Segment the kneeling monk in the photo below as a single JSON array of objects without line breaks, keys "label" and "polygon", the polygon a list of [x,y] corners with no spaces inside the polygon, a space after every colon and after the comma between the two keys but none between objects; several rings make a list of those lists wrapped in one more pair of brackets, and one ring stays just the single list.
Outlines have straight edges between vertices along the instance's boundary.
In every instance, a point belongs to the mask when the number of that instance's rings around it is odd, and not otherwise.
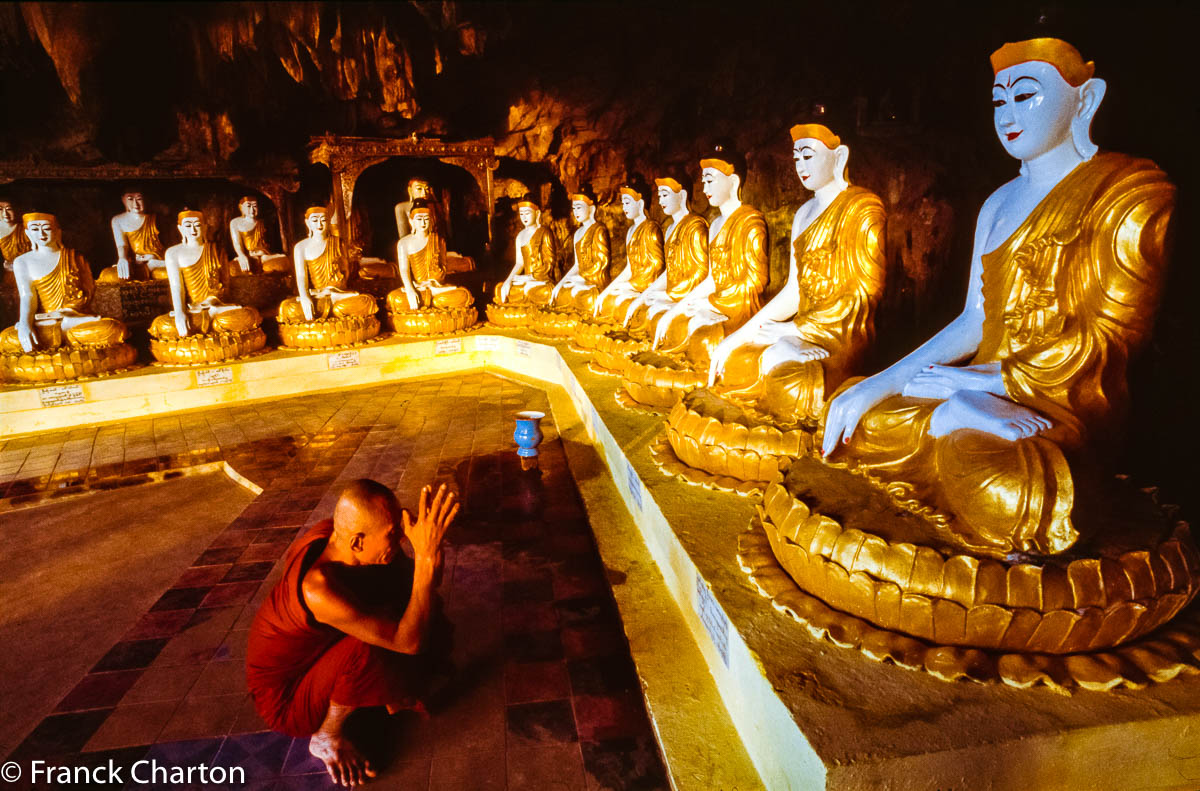
[{"label": "kneeling monk", "polygon": [[[355,708],[385,706],[389,713],[420,706],[420,688],[426,662],[417,657],[427,645],[434,611],[435,589],[443,561],[441,542],[458,509],[455,494],[441,486],[430,504],[430,487],[423,488],[415,521],[406,510],[400,513],[403,534],[395,528],[398,505],[393,492],[375,481],[361,479],[348,484],[336,504],[333,519],[317,523],[289,550],[283,575],[257,613],[250,629],[247,654],[247,683],[259,715],[274,729],[296,737],[310,736],[310,753],[322,760],[334,781],[348,786],[360,784],[376,772],[343,733],[343,723]],[[394,572],[401,582],[411,575],[411,587],[379,584],[363,585],[361,571],[381,570],[398,557]],[[398,550],[404,535],[411,541],[414,557],[410,562]],[[382,588],[391,588],[401,595],[389,597]]]}]

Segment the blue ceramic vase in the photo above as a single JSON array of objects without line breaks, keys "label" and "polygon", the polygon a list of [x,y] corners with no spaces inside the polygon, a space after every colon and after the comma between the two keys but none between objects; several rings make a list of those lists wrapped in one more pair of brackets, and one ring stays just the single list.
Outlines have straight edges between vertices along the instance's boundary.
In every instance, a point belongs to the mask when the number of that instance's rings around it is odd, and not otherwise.
[{"label": "blue ceramic vase", "polygon": [[544,413],[536,411],[523,411],[516,414],[516,425],[513,437],[518,447],[517,455],[524,459],[532,459],[538,456],[538,446],[543,438],[540,428],[540,421],[545,417]]}]

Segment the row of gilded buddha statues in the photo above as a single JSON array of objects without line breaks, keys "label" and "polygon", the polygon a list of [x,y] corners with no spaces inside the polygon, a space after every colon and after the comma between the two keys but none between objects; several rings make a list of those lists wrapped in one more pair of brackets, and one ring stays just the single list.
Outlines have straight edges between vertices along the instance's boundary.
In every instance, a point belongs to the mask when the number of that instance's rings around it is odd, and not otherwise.
[{"label": "row of gilded buddha statues", "polygon": [[[976,222],[967,301],[957,319],[882,372],[863,370],[885,281],[885,207],[877,195],[848,181],[849,147],[827,126],[801,123],[790,130],[796,174],[811,196],[793,215],[788,282],[766,302],[768,232],[763,213],[739,200],[747,163],[729,147],[719,147],[698,162],[704,195],[720,213],[710,221],[689,209],[689,174],[660,174],[653,190],[639,183],[622,187],[628,266],[609,281],[609,237],[588,194],[574,194],[574,267],[555,283],[547,277],[555,238],[537,224],[538,205],[523,201],[515,267],[486,310],[496,325],[523,325],[591,352],[593,367],[621,376],[618,402],[669,414],[655,456],[663,470],[707,486],[764,493],[761,521],[770,551],[759,552],[791,579],[780,589],[764,574],[759,590],[785,590],[785,606],[872,655],[909,663],[916,647],[954,647],[948,653],[928,653],[930,669],[948,678],[984,674],[979,651],[1070,656],[1059,671],[1040,660],[1004,660],[996,673],[1012,684],[1073,682],[1099,688],[1169,678],[1200,659],[1193,637],[1157,629],[1177,615],[1200,589],[1200,556],[1186,526],[1144,495],[1112,478],[1111,453],[1127,410],[1127,365],[1150,335],[1165,276],[1175,188],[1151,161],[1097,149],[1089,129],[1107,87],[1072,45],[1054,38],[1007,44],[992,55],[994,126],[1003,149],[1020,163],[1019,174],[986,199]],[[656,199],[669,219],[663,228],[645,216],[646,203]]]},{"label": "row of gilded buddha statues", "polygon": [[[1002,148],[1020,163],[1018,175],[991,194],[977,216],[966,305],[944,329],[882,372],[862,369],[874,336],[874,313],[885,287],[884,204],[874,193],[849,182],[849,146],[823,124],[799,124],[790,130],[796,174],[812,196],[793,215],[787,283],[766,302],[769,234],[763,213],[741,201],[746,159],[724,144],[697,162],[703,193],[718,213],[710,222],[690,208],[691,174],[669,173],[621,187],[627,266],[610,279],[610,239],[590,192],[572,194],[571,268],[557,278],[558,245],[535,200],[521,199],[513,269],[497,286],[486,316],[496,326],[525,327],[591,352],[593,366],[622,377],[618,401],[667,413],[664,441],[655,448],[661,467],[693,482],[764,494],[760,520],[770,550],[745,549],[746,557],[771,556],[791,581],[786,607],[873,655],[907,663],[920,646],[945,678],[975,674],[984,655],[1069,657],[1058,676],[1043,660],[1001,660],[1003,679],[1021,685],[1070,676],[1079,684],[1103,688],[1171,677],[1198,660],[1193,637],[1157,630],[1181,612],[1200,588],[1200,556],[1185,524],[1113,478],[1110,454],[1127,410],[1129,361],[1149,338],[1165,277],[1168,233],[1176,192],[1162,171],[1148,160],[1097,149],[1089,130],[1107,87],[1070,43],[1046,38],[1007,44],[992,54],[994,126]],[[24,217],[32,250],[15,258],[22,319],[2,335],[4,359],[42,348],[95,349],[119,346],[125,331],[117,322],[85,314],[89,270],[59,243],[54,217],[35,214]],[[178,220],[183,240],[161,258],[176,308],[150,325],[155,351],[199,334],[262,344],[256,312],[220,301],[223,264],[205,245],[202,218],[185,211]],[[310,237],[294,247],[297,294],[279,309],[281,338],[301,339],[318,322],[343,322],[347,343],[375,334],[373,297],[347,290],[343,254],[322,207],[305,215]],[[395,325],[440,331],[474,323],[470,294],[448,282],[434,212],[419,198],[411,201],[412,234],[401,237],[396,254],[404,286],[387,297]],[[654,199],[668,218],[664,228],[645,215]],[[405,316],[426,316],[424,324],[405,325]],[[768,569],[759,590],[773,590]]]},{"label": "row of gilded buddha statues", "polygon": [[[137,354],[127,341],[131,330],[118,318],[97,315],[90,309],[95,285],[159,279],[167,283],[172,309],[149,322],[150,352],[159,363],[171,365],[208,364],[239,358],[261,351],[267,342],[258,308],[228,302],[229,285],[234,278],[294,275],[295,293],[275,308],[282,346],[299,349],[342,347],[368,341],[380,333],[377,298],[349,288],[353,267],[327,207],[312,207],[304,214],[308,237],[295,245],[292,258],[269,251],[254,197],[242,198],[239,216],[229,222],[234,258],[207,239],[204,213],[185,209],[177,215],[180,243],[165,249],[154,214],[145,212],[143,194],[131,190],[122,197],[127,211],[111,219],[119,263],[94,275],[81,254],[63,245],[61,228],[55,215],[33,212],[17,220],[11,203],[0,203],[0,252],[10,264],[18,302],[18,320],[0,333],[0,376],[10,382],[52,382],[111,373],[131,366]],[[358,274],[368,278],[398,275],[402,285],[386,295],[387,312],[397,334],[433,334],[457,331],[475,323],[477,316],[469,290],[443,284],[448,251],[436,225],[436,206],[422,197],[397,206],[409,227],[397,245],[398,266],[377,263]]]}]

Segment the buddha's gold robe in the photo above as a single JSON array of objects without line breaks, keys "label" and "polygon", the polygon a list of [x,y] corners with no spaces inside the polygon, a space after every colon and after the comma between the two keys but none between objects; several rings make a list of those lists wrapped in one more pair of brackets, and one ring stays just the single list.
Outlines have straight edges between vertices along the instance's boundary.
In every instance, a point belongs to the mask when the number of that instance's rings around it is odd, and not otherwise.
[{"label": "buddha's gold robe", "polygon": [[553,285],[550,281],[554,274],[554,269],[557,259],[557,244],[553,233],[547,227],[537,226],[527,243],[521,247],[523,265],[521,275],[539,283],[514,283],[510,288],[507,303],[501,301],[501,283],[496,285],[494,299],[497,304],[521,304],[525,303],[548,304]]},{"label": "buddha's gold robe", "polygon": [[[408,263],[411,281],[420,301],[420,308],[452,309],[470,307],[473,303],[473,297],[467,289],[449,286],[444,283],[447,274],[445,261],[446,255],[445,244],[440,235],[435,232],[430,234],[424,247],[408,255]],[[403,312],[411,309],[404,288],[398,288],[390,292],[387,297],[389,308],[392,312]]]},{"label": "buddha's gold robe", "polygon": [[[221,300],[225,285],[222,279],[228,262],[220,255],[215,244],[205,243],[198,259],[192,265],[180,268],[186,317],[189,333],[206,334],[213,332],[244,332],[258,327],[262,321],[258,311],[251,307],[241,306],[224,306]],[[175,340],[179,338],[174,317],[168,313],[154,318],[149,331],[152,336],[160,340]],[[226,307],[230,309],[219,311],[211,311],[206,308]]]},{"label": "buddha's gold robe", "polygon": [[646,219],[633,232],[627,244],[627,266],[631,269],[630,277],[619,292],[614,285],[614,291],[606,295],[600,309],[599,317],[622,322],[629,304],[658,278],[665,266],[665,252],[661,227],[654,221]]},{"label": "buddha's gold robe", "polygon": [[[370,316],[377,312],[376,300],[370,295],[347,290],[349,265],[339,236],[326,236],[326,248],[314,259],[305,259],[310,291],[322,292],[314,300],[314,319],[327,319],[331,317],[356,316]],[[288,323],[298,323],[306,321],[299,297],[291,297],[280,303],[279,320]],[[329,292],[337,292],[340,298],[335,301]]]},{"label": "buddha's gold robe", "polygon": [[777,366],[774,373],[760,369],[765,345],[747,344],[734,351],[727,361],[719,390],[735,398],[756,399],[766,393],[770,412],[780,419],[818,418],[826,393],[834,391],[857,366],[874,336],[874,308],[884,288],[886,264],[883,246],[885,212],[881,200],[869,190],[851,185],[841,193],[792,243],[797,270],[798,310],[793,320],[799,339],[825,349],[830,355],[822,360],[802,363],[793,361]]},{"label": "buddha's gold robe", "polygon": [[670,227],[664,234],[664,250],[666,277],[665,301],[655,300],[659,303],[652,312],[649,305],[639,309],[629,321],[629,329],[644,333],[653,338],[659,321],[665,314],[669,306],[685,297],[708,276],[708,223],[702,216],[688,212],[676,227]]},{"label": "buddha's gold robe", "polygon": [[664,339],[664,349],[671,351],[686,350],[689,362],[697,368],[707,368],[711,352],[727,335],[740,327],[761,308],[761,295],[768,278],[767,226],[763,213],[744,203],[727,217],[708,247],[709,273],[715,283],[715,291],[708,298],[708,304],[725,318],[720,322],[700,328],[688,336],[688,316],[676,316]]},{"label": "buddha's gold robe", "polygon": [[9,235],[0,238],[0,258],[11,265],[17,256],[30,251],[32,247],[23,225],[17,224]]},{"label": "buddha's gold robe", "polygon": [[[57,264],[49,273],[31,283],[36,302],[34,314],[48,314],[64,311],[85,314],[90,304],[93,286],[90,269],[83,257],[73,250],[64,248],[60,251]],[[48,350],[66,345],[105,346],[122,342],[129,335],[125,324],[115,319],[90,315],[87,321],[77,323],[63,333],[61,321],[35,320],[33,326],[39,349]],[[22,351],[15,326],[4,329],[0,340],[0,351],[15,353]]]},{"label": "buddha's gold robe", "polygon": [[554,308],[576,308],[588,314],[593,310],[596,298],[609,282],[610,248],[610,239],[607,227],[596,221],[574,245],[575,263],[578,267],[578,275],[589,287],[573,290],[569,287],[562,288],[555,299]]},{"label": "buddha's gold robe", "polygon": [[1145,341],[1151,329],[1164,275],[1166,231],[1174,205],[1174,188],[1153,162],[1106,152],[1079,166],[1054,188],[1010,237],[982,259],[984,314],[981,342],[972,363],[999,363],[1008,399],[1050,418],[1055,426],[1043,434],[1014,442],[976,430],[959,430],[938,438],[929,436],[930,417],[942,401],[893,395],[866,412],[850,441],[834,458],[854,461],[886,480],[911,484],[914,496],[950,516],[950,529],[965,546],[998,555],[1013,550],[1044,554],[1064,552],[1079,538],[1071,517],[1076,481],[1071,472],[1093,464],[1124,413],[1127,399],[1126,369],[1131,354]]}]

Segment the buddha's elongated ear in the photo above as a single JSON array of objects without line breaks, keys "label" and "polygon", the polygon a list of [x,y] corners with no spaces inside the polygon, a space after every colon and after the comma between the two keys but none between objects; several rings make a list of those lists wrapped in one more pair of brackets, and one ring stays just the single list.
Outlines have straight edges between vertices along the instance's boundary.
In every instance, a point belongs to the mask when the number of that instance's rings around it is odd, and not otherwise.
[{"label": "buddha's elongated ear", "polygon": [[1098,152],[1098,146],[1091,141],[1090,128],[1095,115],[1106,93],[1107,85],[1103,79],[1091,78],[1078,87],[1079,99],[1075,115],[1071,122],[1070,129],[1074,146],[1079,154],[1085,161],[1090,159]]},{"label": "buddha's elongated ear", "polygon": [[835,165],[833,170],[835,179],[844,187],[848,184],[848,169],[849,149],[847,145],[843,144],[839,144],[833,151]]},{"label": "buddha's elongated ear", "polygon": [[736,172],[729,177],[733,180],[734,185],[731,194],[740,201],[740,191],[742,184],[742,178]]}]

